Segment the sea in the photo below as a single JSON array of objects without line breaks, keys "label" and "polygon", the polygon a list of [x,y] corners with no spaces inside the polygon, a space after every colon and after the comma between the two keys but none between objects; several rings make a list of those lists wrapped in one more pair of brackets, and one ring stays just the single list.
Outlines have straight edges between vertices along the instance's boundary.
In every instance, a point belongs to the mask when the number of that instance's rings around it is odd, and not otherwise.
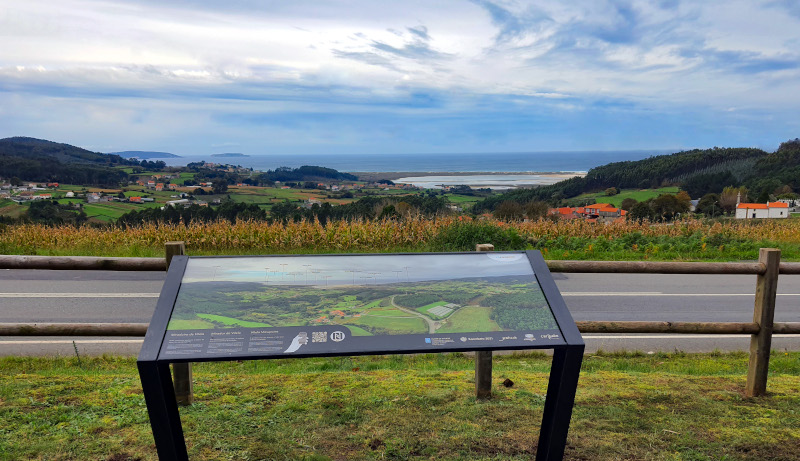
[{"label": "sea", "polygon": [[415,153],[405,154],[317,154],[285,154],[251,155],[244,157],[223,157],[188,155],[177,158],[155,159],[164,161],[170,166],[181,166],[191,162],[202,161],[237,165],[263,171],[284,167],[296,168],[305,165],[322,166],[345,172],[500,172],[508,173],[519,172],[585,172],[594,167],[613,162],[642,159],[661,154],[676,152],[676,150],[628,150],[621,151],[520,152],[510,153],[448,153],[426,154]]}]

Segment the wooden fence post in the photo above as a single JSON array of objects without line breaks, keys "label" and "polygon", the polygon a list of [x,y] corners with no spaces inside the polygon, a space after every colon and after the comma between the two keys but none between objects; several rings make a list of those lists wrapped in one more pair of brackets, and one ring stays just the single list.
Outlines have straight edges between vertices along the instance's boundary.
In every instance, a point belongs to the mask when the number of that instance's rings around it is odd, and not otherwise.
[{"label": "wooden fence post", "polygon": [[[193,380],[191,363],[188,362],[184,363],[172,363],[173,373],[173,379],[177,403],[182,406],[192,405],[193,399]],[[185,247],[184,242],[165,242],[166,265],[168,269],[174,256],[185,254]]]},{"label": "wooden fence post", "polygon": [[760,326],[759,333],[751,335],[749,365],[745,393],[747,397],[754,397],[764,395],[766,391],[773,326],[781,249],[761,248],[759,254],[759,262],[766,267],[765,274],[757,276],[756,290],[754,308],[754,322]]},{"label": "wooden fence post", "polygon": [[[491,397],[492,375],[492,351],[476,351],[475,356],[475,390],[477,399],[487,399]],[[476,252],[494,251],[494,246],[491,244],[476,244]]]}]

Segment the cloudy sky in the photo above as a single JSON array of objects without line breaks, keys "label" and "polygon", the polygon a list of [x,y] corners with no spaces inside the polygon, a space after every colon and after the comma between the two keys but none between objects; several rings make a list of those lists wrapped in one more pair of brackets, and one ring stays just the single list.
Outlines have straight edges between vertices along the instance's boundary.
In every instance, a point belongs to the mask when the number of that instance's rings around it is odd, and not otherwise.
[{"label": "cloudy sky", "polygon": [[301,1],[233,0],[226,1],[88,0],[0,0],[0,137],[23,135],[70,143],[98,151],[157,150],[187,155],[226,152],[293,154],[472,152],[509,152],[686,148],[720,146],[753,146],[774,150],[780,142],[800,135],[800,3],[795,0],[674,0],[629,2],[597,0],[509,2],[505,1]]},{"label": "cloudy sky", "polygon": [[534,275],[533,270],[526,256],[520,253],[508,253],[488,254],[475,253],[454,255],[354,256],[341,255],[333,256],[207,258],[190,258],[182,282],[227,281],[298,285],[307,284],[323,286],[346,285],[368,285],[455,279],[480,276]]}]

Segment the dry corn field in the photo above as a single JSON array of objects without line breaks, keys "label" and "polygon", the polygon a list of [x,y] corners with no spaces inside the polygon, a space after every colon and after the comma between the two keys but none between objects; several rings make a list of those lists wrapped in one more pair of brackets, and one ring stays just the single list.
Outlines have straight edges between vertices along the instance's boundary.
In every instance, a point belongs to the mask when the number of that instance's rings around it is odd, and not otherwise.
[{"label": "dry corn field", "polygon": [[[698,220],[687,220],[668,225],[630,222],[615,223],[606,225],[575,220],[569,221],[504,222],[488,219],[475,220],[464,216],[433,219],[412,218],[401,220],[338,221],[325,225],[310,221],[275,223],[249,221],[204,223],[193,223],[188,225],[148,224],[130,228],[116,227],[52,227],[30,224],[10,226],[0,230],[0,253],[96,255],[101,256],[137,256],[160,255],[166,241],[185,241],[188,249],[195,254],[266,254],[304,252],[357,252],[467,250],[475,244],[469,238],[487,240],[493,235],[515,235],[503,249],[539,248],[552,258],[577,256],[559,248],[557,242],[587,242],[583,253],[591,252],[598,242],[606,246],[626,238],[694,241],[699,251],[706,251],[706,240],[723,239],[790,245],[800,243],[800,220],[791,219],[755,222],[735,221],[709,223]],[[444,245],[441,240],[455,236],[459,237],[460,248]],[[624,249],[636,251],[643,245],[639,242]]]}]

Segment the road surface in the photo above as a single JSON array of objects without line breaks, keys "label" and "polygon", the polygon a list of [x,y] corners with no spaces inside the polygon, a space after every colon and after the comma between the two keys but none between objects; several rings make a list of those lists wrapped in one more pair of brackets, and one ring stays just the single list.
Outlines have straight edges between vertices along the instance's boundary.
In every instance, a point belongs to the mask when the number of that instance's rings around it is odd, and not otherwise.
[{"label": "road surface", "polygon": [[[556,274],[554,278],[575,320],[717,321],[726,322],[752,322],[755,275]],[[149,322],[165,277],[165,272],[50,271],[35,270],[0,270],[0,322]],[[620,335],[597,334],[585,336],[588,351],[600,349],[609,350],[674,351],[747,350],[750,336],[732,335]],[[73,339],[81,354],[114,353],[136,355],[141,345],[142,338],[0,337],[0,355],[45,355],[50,354],[73,355]],[[800,276],[780,276],[775,321],[800,322]],[[779,350],[800,350],[800,335],[775,335],[773,347]]]}]

